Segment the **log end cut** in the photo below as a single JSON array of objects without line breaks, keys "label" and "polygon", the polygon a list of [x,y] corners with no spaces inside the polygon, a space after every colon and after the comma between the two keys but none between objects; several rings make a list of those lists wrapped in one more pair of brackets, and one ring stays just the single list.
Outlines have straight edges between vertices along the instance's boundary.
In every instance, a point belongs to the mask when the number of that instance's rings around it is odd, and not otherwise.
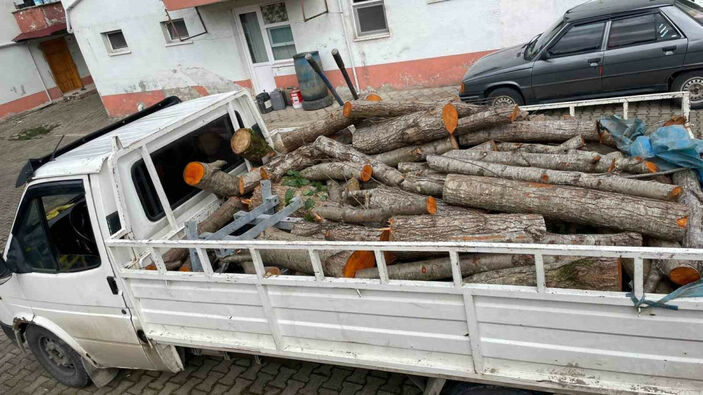
[{"label": "log end cut", "polygon": [[442,114],[442,120],[445,127],[448,133],[453,135],[454,131],[457,129],[459,117],[458,110],[455,104],[449,103],[443,107]]},{"label": "log end cut", "polygon": [[674,187],[668,195],[669,199],[674,201],[678,201],[683,192],[683,188],[679,186],[675,187],[675,189]]},{"label": "log end cut", "polygon": [[355,251],[349,258],[346,263],[344,267],[344,278],[355,278],[357,271],[372,268],[376,266],[375,256],[372,251]]},{"label": "log end cut", "polygon": [[205,175],[206,170],[202,163],[198,162],[191,162],[186,165],[183,174],[183,178],[186,183],[191,186],[195,186],[198,185]]},{"label": "log end cut", "polygon": [[380,102],[382,101],[382,99],[379,95],[373,93],[369,94],[363,99],[367,101]]},{"label": "log end cut", "polygon": [[238,130],[237,130],[231,139],[231,147],[232,151],[236,154],[240,154],[246,151],[250,147],[251,143],[251,134],[254,132],[250,129],[243,128]]},{"label": "log end cut", "polygon": [[373,169],[372,165],[368,164],[364,164],[361,171],[360,176],[360,180],[364,182],[368,182],[372,178],[373,174]]},{"label": "log end cut", "polygon": [[346,118],[350,118],[352,112],[353,106],[353,104],[349,101],[348,101],[344,104],[343,109],[343,114]]},{"label": "log end cut", "polygon": [[435,198],[433,197],[427,197],[426,202],[427,212],[432,215],[435,215],[437,211],[437,203]]},{"label": "log end cut", "polygon": [[700,275],[699,271],[692,267],[686,266],[681,266],[674,269],[669,273],[669,277],[674,284],[683,285],[695,282],[700,280]]},{"label": "log end cut", "polygon": [[645,167],[649,170],[650,173],[655,173],[659,171],[659,170],[658,166],[654,163],[649,161],[645,161],[644,163]]}]

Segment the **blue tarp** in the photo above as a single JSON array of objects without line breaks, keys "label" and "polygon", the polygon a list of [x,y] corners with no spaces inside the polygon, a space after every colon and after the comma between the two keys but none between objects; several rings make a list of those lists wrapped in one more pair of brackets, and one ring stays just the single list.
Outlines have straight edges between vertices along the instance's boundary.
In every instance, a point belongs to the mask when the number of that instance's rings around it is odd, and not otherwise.
[{"label": "blue tarp", "polygon": [[661,127],[652,133],[648,133],[646,124],[641,119],[624,120],[617,116],[607,116],[600,119],[600,126],[612,135],[620,151],[633,157],[642,157],[657,164],[661,170],[671,170],[677,168],[692,168],[698,172],[699,178],[703,182],[703,161],[700,156],[703,151],[703,140],[692,139],[684,126],[677,125]]}]

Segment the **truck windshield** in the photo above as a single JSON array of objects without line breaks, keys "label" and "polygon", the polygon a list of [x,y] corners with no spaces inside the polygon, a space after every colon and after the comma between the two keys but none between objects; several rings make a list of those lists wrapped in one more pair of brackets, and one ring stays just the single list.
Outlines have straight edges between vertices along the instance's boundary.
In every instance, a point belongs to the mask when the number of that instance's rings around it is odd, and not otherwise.
[{"label": "truck windshield", "polygon": [[[235,130],[228,114],[195,130],[187,135],[152,153],[151,157],[167,197],[172,209],[176,208],[197,194],[200,190],[186,184],[183,179],[183,171],[188,162],[197,161],[206,163],[223,160],[228,163],[222,170],[229,171],[243,163],[243,159],[233,153],[230,147],[230,140]],[[147,217],[153,222],[165,216],[164,212],[150,178],[144,162],[140,159],[132,168],[132,179]],[[241,120],[238,116],[237,123],[242,127]]]},{"label": "truck windshield", "polygon": [[687,0],[679,0],[676,4],[679,8],[700,24],[703,25],[703,8],[697,4]]},{"label": "truck windshield", "polygon": [[525,59],[532,60],[544,47],[546,45],[561,31],[565,24],[563,20],[564,19],[560,19],[549,28],[545,33],[541,34],[529,44],[525,50]]}]

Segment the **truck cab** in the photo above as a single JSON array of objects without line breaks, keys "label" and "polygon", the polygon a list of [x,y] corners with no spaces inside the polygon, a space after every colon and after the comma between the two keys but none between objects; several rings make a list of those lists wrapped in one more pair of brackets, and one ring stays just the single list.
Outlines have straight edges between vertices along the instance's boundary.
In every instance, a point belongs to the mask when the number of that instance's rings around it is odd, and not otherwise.
[{"label": "truck cab", "polygon": [[[5,262],[0,289],[0,322],[5,333],[31,349],[45,368],[66,384],[81,384],[80,365],[86,365],[88,372],[105,367],[168,370],[178,370],[178,364],[167,363],[144,338],[132,304],[115,274],[114,259],[104,246],[104,239],[113,238],[178,238],[185,221],[209,209],[217,200],[214,196],[188,186],[182,180],[182,170],[187,162],[225,160],[227,172],[246,171],[244,160],[232,153],[228,142],[237,129],[254,125],[265,127],[247,92],[243,91],[214,95],[183,103],[176,98],[171,98],[71,144],[44,158],[30,160],[20,175],[16,186],[26,185],[3,256]],[[163,181],[154,185],[150,174]]]}]

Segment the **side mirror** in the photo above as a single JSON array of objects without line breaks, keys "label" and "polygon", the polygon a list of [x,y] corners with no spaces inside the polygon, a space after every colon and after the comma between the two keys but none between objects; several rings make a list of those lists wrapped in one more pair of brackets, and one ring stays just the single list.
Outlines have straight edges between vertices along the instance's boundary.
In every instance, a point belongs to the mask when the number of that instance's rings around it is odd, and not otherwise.
[{"label": "side mirror", "polygon": [[0,285],[4,284],[5,283],[11,279],[12,277],[13,272],[11,271],[7,265],[7,263],[4,258],[0,255]]},{"label": "side mirror", "polygon": [[540,57],[540,60],[546,61],[550,59],[550,56],[549,51],[545,50]]}]

